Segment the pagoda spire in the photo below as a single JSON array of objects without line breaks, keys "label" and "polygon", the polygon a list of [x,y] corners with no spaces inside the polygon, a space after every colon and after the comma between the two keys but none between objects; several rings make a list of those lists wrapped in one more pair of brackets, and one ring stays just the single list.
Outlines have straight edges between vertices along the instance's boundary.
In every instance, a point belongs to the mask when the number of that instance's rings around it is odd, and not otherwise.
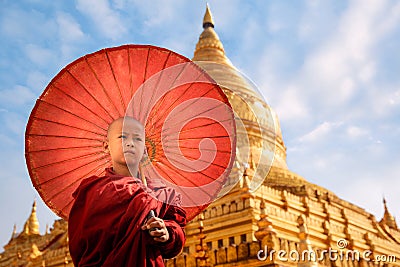
[{"label": "pagoda spire", "polygon": [[23,230],[23,233],[29,235],[36,234],[40,234],[39,229],[39,224],[36,213],[36,209],[37,203],[36,205],[36,200],[34,200],[32,207],[31,213],[29,217],[25,223]]},{"label": "pagoda spire", "polygon": [[206,10],[203,20],[203,29],[205,29],[209,27],[215,28],[214,27],[214,22],[213,17],[210,10],[208,3],[206,5]]},{"label": "pagoda spire", "polygon": [[225,64],[232,66],[232,64],[228,58],[226,57],[224,48],[217,34],[214,30],[215,23],[212,14],[207,3],[205,14],[203,20],[203,31],[200,36],[194,53],[193,61],[206,61]]},{"label": "pagoda spire", "polygon": [[387,205],[387,203],[385,197],[383,197],[384,210],[384,214],[382,219],[381,222],[390,228],[398,230],[397,224],[395,219],[389,211]]}]

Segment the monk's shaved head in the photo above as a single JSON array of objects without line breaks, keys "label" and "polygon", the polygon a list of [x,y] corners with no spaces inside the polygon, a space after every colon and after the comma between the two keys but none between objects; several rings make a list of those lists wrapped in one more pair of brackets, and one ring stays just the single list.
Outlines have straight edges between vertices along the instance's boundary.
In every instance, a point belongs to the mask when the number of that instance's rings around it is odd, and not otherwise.
[{"label": "monk's shaved head", "polygon": [[132,117],[127,116],[125,117],[121,117],[116,119],[109,124],[107,132],[107,139],[109,138],[110,134],[110,132],[114,130],[116,126],[120,127],[124,122],[124,120],[126,121],[128,120],[134,122],[134,123],[140,125],[144,130],[144,128],[141,122],[140,122],[136,119]]}]

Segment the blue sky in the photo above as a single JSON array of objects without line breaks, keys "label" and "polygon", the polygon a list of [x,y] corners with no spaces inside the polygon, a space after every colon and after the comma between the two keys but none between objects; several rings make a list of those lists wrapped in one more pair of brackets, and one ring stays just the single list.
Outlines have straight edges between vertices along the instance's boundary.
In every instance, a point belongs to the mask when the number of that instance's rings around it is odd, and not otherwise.
[{"label": "blue sky", "polygon": [[[386,197],[391,213],[400,219],[400,52],[400,2],[396,0],[326,0],[290,1],[274,0],[266,1],[210,0],[209,4],[216,23],[215,27],[233,64],[256,83],[265,98],[278,114],[288,155],[289,168],[312,182],[331,190],[340,197],[365,209],[380,219],[383,213],[382,196]],[[19,233],[28,216],[34,199],[38,200],[38,215],[42,234],[47,224],[52,225],[55,217],[41,201],[33,188],[27,173],[24,157],[24,133],[29,114],[36,100],[52,78],[68,63],[86,54],[107,47],[130,43],[150,44],[165,47],[191,58],[200,33],[206,1],[164,0],[150,1],[128,0],[95,0],[55,1],[33,0],[0,0],[0,122],[2,126],[0,132],[0,247],[8,243],[15,222]]]}]

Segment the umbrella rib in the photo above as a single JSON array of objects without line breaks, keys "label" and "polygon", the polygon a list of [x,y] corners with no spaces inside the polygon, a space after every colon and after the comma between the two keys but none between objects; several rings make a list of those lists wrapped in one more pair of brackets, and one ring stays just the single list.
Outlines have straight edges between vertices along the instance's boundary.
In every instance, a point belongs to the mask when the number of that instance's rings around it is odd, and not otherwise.
[{"label": "umbrella rib", "polygon": [[[220,136],[213,136],[209,137],[211,136],[201,137],[188,137],[183,139],[177,138],[178,139],[174,138],[168,139],[168,141],[172,141],[189,140],[197,140],[207,138],[213,139],[214,138],[228,138],[230,137],[226,135],[222,135]],[[164,143],[165,141],[164,142],[160,142],[157,144],[161,143]]]},{"label": "umbrella rib", "polygon": [[[210,136],[202,137],[196,137],[181,139],[171,139],[167,140],[170,142],[172,141],[176,141],[193,140],[200,140],[205,138],[216,139],[222,139],[229,138],[228,136],[224,135],[222,136],[216,136],[208,137]],[[160,145],[164,147],[170,147],[163,144],[166,142],[159,141],[154,143],[156,144],[154,145],[158,146]]]},{"label": "umbrella rib", "polygon": [[[207,138],[212,139],[224,139],[229,138],[228,136],[224,135],[225,136],[221,136],[203,137],[197,137],[181,139],[170,139],[168,140],[169,142],[174,141],[178,141],[195,140],[199,140]],[[165,145],[163,144],[166,142],[157,141],[159,142],[154,142],[155,146],[169,147],[171,146]],[[186,148],[186,146],[181,146],[184,148]]]},{"label": "umbrella rib", "polygon": [[[100,80],[97,74],[94,70],[89,62],[87,57],[85,57],[85,60],[90,69],[94,75],[96,79],[100,85],[100,86],[108,99],[109,103],[113,106],[117,113],[119,114],[118,108],[115,105],[108,93],[104,86]],[[110,116],[113,118],[111,115]]]},{"label": "umbrella rib", "polygon": [[[230,119],[225,119],[227,120],[217,121],[213,120],[212,122],[209,122],[205,124],[190,128],[191,129],[181,130],[180,133],[182,133],[196,129],[205,127],[210,126],[216,124],[220,124],[222,122],[230,121]],[[155,133],[147,135],[147,137],[152,137],[157,135],[158,134]],[[164,130],[161,132],[165,132]],[[169,127],[168,129],[170,129]]]},{"label": "umbrella rib", "polygon": [[48,122],[63,126],[72,128],[86,132],[95,134],[96,135],[104,137],[106,135],[101,134],[97,132],[92,131],[85,129],[70,125],[54,121],[46,119],[39,118],[35,117],[35,120]]},{"label": "umbrella rib", "polygon": [[66,205],[62,208],[61,209],[62,213],[64,210],[68,210],[67,207],[71,205],[71,203],[72,205],[74,201],[73,197],[72,200],[68,200],[70,201],[66,204],[68,205]]},{"label": "umbrella rib", "polygon": [[[173,161],[180,164],[184,165],[184,166],[189,168],[195,171],[196,171],[195,169],[175,159],[170,159],[170,161]],[[185,157],[191,159],[200,161],[206,163],[210,163],[207,161],[203,160],[190,156],[186,156],[185,154]],[[213,166],[216,166],[222,168],[226,168],[226,166],[221,166],[220,164],[212,163]],[[180,155],[182,154],[171,152],[170,152],[172,154],[181,156]],[[228,151],[227,153],[229,153]]]},{"label": "umbrella rib", "polygon": [[101,140],[97,140],[92,138],[78,137],[67,136],[57,135],[38,134],[29,134],[29,136],[33,136],[50,137],[60,138],[77,139],[82,140],[99,141],[103,141]]},{"label": "umbrella rib", "polygon": [[214,120],[211,122],[201,125],[199,125],[195,127],[191,127],[190,129],[182,130],[179,132],[182,133],[186,132],[205,127],[210,126],[215,124],[219,124],[218,125],[224,122],[231,121],[230,119],[225,119],[227,120],[217,120],[219,121]]},{"label": "umbrella rib", "polygon": [[[67,184],[69,185],[65,187],[61,189],[63,190],[57,192],[52,195],[49,199],[53,199],[60,194],[66,189],[71,187],[78,182],[79,182],[84,179],[89,177],[86,176],[90,175],[88,174],[99,168],[99,167],[103,165],[102,164],[96,165],[96,167],[91,170],[84,175],[79,179],[74,180],[71,184]],[[81,166],[75,169],[75,170],[80,168],[84,166]],[[97,161],[99,161],[104,158],[100,158],[102,159],[98,159]],[[65,173],[66,174],[70,172]]]},{"label": "umbrella rib", "polygon": [[[147,69],[145,67],[145,71],[144,76],[141,83],[141,84],[137,89],[136,87],[134,92],[133,83],[133,79],[134,75],[132,72],[131,54],[130,51],[132,50],[129,46],[128,49],[128,58],[129,72],[130,86],[129,84],[130,92],[129,102],[127,107],[125,111],[125,115],[127,112],[128,108],[131,109],[132,109],[132,104],[134,95],[144,82],[146,80],[145,78]],[[135,119],[140,120],[140,109],[139,111],[137,119],[136,117]],[[147,48],[147,58],[149,53],[149,48]],[[147,64],[147,60],[146,58],[146,62]]]},{"label": "umbrella rib", "polygon": [[[175,160],[170,160],[172,161],[176,161],[174,162],[179,163],[192,170],[195,172],[198,172],[209,178],[213,181],[217,181],[220,184],[224,184],[219,181],[218,181],[212,177],[208,175],[201,171],[200,172],[190,166],[187,165],[182,163]],[[165,166],[169,168],[170,169],[175,171],[175,169],[165,164],[162,164]],[[197,185],[193,182],[194,181],[189,180],[188,180],[192,185],[199,186]],[[227,167],[222,167],[215,164],[217,166],[222,168],[226,168]]]},{"label": "umbrella rib", "polygon": [[[154,85],[154,90],[152,92],[151,97],[149,103],[152,103],[154,96],[156,93],[156,92],[158,89],[159,84],[162,78],[163,72],[164,74],[163,70],[165,70],[166,65],[170,57],[171,53],[172,52],[169,52],[165,61],[163,64],[162,71],[158,72],[157,74],[159,73],[157,82],[155,86]],[[147,118],[148,115],[150,111],[149,109],[146,109],[144,116],[144,119]]]},{"label": "umbrella rib", "polygon": [[[180,98],[176,98],[172,103],[170,103],[169,107],[168,107],[157,117],[161,118],[165,116],[163,115],[176,103],[179,99]],[[195,83],[190,83],[189,85],[181,95],[182,96],[186,94],[193,85]],[[173,85],[178,78],[183,72],[187,67],[185,65],[180,74],[179,75],[174,81],[174,82],[171,86]],[[201,72],[196,78],[195,80],[197,80],[202,74]],[[162,100],[165,101],[165,100],[166,99]]]},{"label": "umbrella rib", "polygon": [[[150,48],[147,48],[146,65],[144,72],[143,82],[142,83],[140,87],[139,85],[139,89],[141,89],[141,93],[139,107],[140,107],[141,107],[142,103],[143,96],[145,87],[145,82],[147,79],[147,71],[149,59],[150,52]],[[139,108],[138,111],[138,118],[134,118],[140,121],[141,113],[142,110]]]},{"label": "umbrella rib", "polygon": [[[180,133],[183,133],[198,129],[216,124],[221,124],[222,122],[226,122],[231,120],[229,119],[225,119],[227,120],[215,121],[205,124],[190,128],[191,129],[181,130]],[[173,128],[174,127],[168,127],[167,129],[165,126],[162,132],[164,133],[169,130]],[[153,134],[154,135],[150,135],[147,137],[151,137],[155,135]],[[177,123],[174,125],[178,124],[180,123]],[[206,138],[208,137],[203,137]],[[169,124],[168,126],[170,126]],[[183,138],[182,140],[184,140]]]},{"label": "umbrella rib", "polygon": [[[210,89],[202,95],[196,98],[194,102],[189,107],[189,105],[180,111],[181,112],[182,112],[191,106],[198,101],[207,94],[213,90],[213,88]],[[193,84],[194,83],[192,83],[182,95],[184,95]],[[177,99],[173,104],[172,103],[168,109],[171,108],[174,103],[176,103]],[[164,117],[163,116],[163,113],[161,116],[157,116],[160,118]],[[203,112],[204,114],[204,111],[199,114],[198,115],[202,114]],[[157,122],[158,122],[161,120],[159,119]],[[176,123],[174,124],[172,125],[174,125],[178,124]],[[165,121],[164,122],[165,124]]]},{"label": "umbrella rib", "polygon": [[[178,186],[176,183],[176,182],[173,178],[169,176],[167,172],[161,168],[158,170],[164,173],[164,175],[165,175],[171,180],[172,180],[174,184]],[[187,198],[191,200],[194,204],[195,202],[191,196],[185,191],[184,190],[180,190],[179,192],[184,194],[186,198],[187,196]],[[180,175],[179,173],[176,174]],[[208,195],[207,191],[206,194]],[[185,178],[182,176],[181,176],[181,177]]]},{"label": "umbrella rib", "polygon": [[93,156],[97,154],[104,154],[100,152],[92,152],[94,153],[89,153],[84,155],[71,158],[66,159],[61,161],[54,162],[44,165],[33,168],[36,170],[39,169],[44,168],[55,165],[62,163],[64,163],[78,159],[88,158],[89,157]]},{"label": "umbrella rib", "polygon": [[49,151],[54,151],[61,150],[59,151],[66,150],[76,149],[93,148],[98,148],[98,146],[77,146],[73,147],[57,148],[52,148],[37,150],[30,150],[29,153],[37,153]]},{"label": "umbrella rib", "polygon": [[119,96],[120,101],[122,105],[124,112],[126,109],[125,104],[123,100],[123,96],[122,96],[120,88],[117,80],[115,75],[113,66],[112,66],[108,51],[109,50],[105,50],[106,58],[107,56],[108,63],[111,69],[112,74],[114,79],[114,81],[118,90]]},{"label": "umbrella rib", "polygon": [[[82,164],[84,165],[81,165],[72,170],[66,172],[58,175],[45,181],[39,184],[42,185],[47,184],[49,182],[61,177],[65,175],[73,172],[83,167],[87,166],[87,164]],[[100,161],[107,158],[107,156],[102,156],[104,157],[98,157],[100,158],[96,159],[93,161],[91,162],[95,162]],[[33,168],[33,170],[36,170],[36,168]]]},{"label": "umbrella rib", "polygon": [[[199,148],[197,147],[180,146],[179,146],[179,148],[182,148],[194,150],[199,150]],[[231,151],[218,150],[218,152],[225,153],[231,153]],[[164,145],[163,148],[174,148],[177,146],[172,146]],[[217,151],[214,149],[209,149],[205,148],[201,150],[208,151]],[[165,152],[165,149],[164,150]]]},{"label": "umbrella rib", "polygon": [[[44,99],[38,99],[41,101],[46,104],[51,106],[57,109],[65,112],[73,116],[89,123],[99,128],[104,131],[106,131],[105,129],[98,125],[94,123],[89,121],[86,119],[71,112],[60,107],[48,102],[43,100]],[[34,118],[38,118],[40,117],[36,117]]]},{"label": "umbrella rib", "polygon": [[[201,111],[198,113],[193,115],[192,118],[196,118],[205,113],[209,112],[218,108],[220,108],[220,106],[215,106],[213,107],[212,107],[206,110]],[[174,121],[174,123],[172,124],[167,124],[168,126],[168,128],[164,127],[165,130],[168,130],[172,128],[177,125],[179,125],[187,120],[185,119],[186,120],[178,121]],[[184,110],[187,109],[187,107],[185,107]],[[181,111],[182,113],[183,111],[183,110]],[[163,122],[166,123],[166,122],[167,121]]]},{"label": "umbrella rib", "polygon": [[[86,106],[80,102],[72,96],[69,94],[65,92],[55,85],[53,85],[54,88],[62,93],[66,96],[73,100],[73,101],[81,106],[85,109],[87,110],[98,118],[102,120],[107,123],[103,118],[94,112]],[[100,105],[97,101],[96,102]],[[86,88],[85,90],[87,91]]]},{"label": "umbrella rib", "polygon": [[80,84],[80,85],[95,101],[105,112],[110,118],[111,119],[113,119],[113,115],[112,117],[111,115],[103,106],[90,92],[74,75],[69,71],[71,70],[67,70],[68,73],[74,78],[76,82]]},{"label": "umbrella rib", "polygon": [[[169,87],[170,88],[171,88],[182,74],[187,67],[189,65],[185,64],[178,74],[176,75],[174,79],[171,83]],[[167,94],[164,94],[161,98],[159,102],[157,103],[159,107],[162,107],[164,104],[166,97]],[[165,112],[166,109],[167,111],[169,107],[163,110],[165,111],[158,116],[161,117],[162,117]],[[177,100],[176,98],[170,105],[170,108]],[[155,124],[150,124],[153,125]]]},{"label": "umbrella rib", "polygon": [[131,49],[132,48],[128,47],[128,60],[129,78],[129,91],[130,93],[128,105],[125,110],[126,113],[129,106],[130,106],[133,95],[133,81],[132,77],[133,77],[132,73],[131,58]]},{"label": "umbrella rib", "polygon": [[[213,196],[208,193],[210,192],[205,191],[200,185],[200,187],[192,182],[191,180],[187,180],[182,174],[178,172],[174,169],[167,166],[168,165],[162,165],[165,167],[176,173],[178,175],[184,179],[188,181],[193,185],[200,189],[202,192],[211,197]],[[179,186],[175,180],[169,175],[168,174],[166,171],[161,168],[160,167],[161,172],[162,170],[166,176],[178,186]],[[192,202],[196,202],[183,190],[179,191],[184,193]]]},{"label": "umbrella rib", "polygon": [[[172,87],[173,83],[174,85],[175,83],[182,74],[187,67],[187,65],[186,63],[177,75],[176,75],[174,79],[171,83],[169,87]],[[164,92],[164,94],[160,99],[155,106],[155,107],[158,106],[159,107],[158,109],[163,106],[166,100],[167,93],[166,95]],[[152,116],[146,123],[147,125],[151,125],[153,129],[156,123],[154,123],[154,119]],[[160,113],[162,114],[165,113],[165,110],[167,110],[170,108],[168,107],[165,109],[161,109]],[[147,136],[154,136],[154,134],[151,134]],[[158,115],[159,110],[157,110],[156,114],[157,113]],[[174,104],[177,100],[175,98]],[[153,106],[152,113],[154,109],[154,107]],[[160,115],[158,117],[162,116],[164,115]],[[163,113],[161,113],[162,111]]]}]

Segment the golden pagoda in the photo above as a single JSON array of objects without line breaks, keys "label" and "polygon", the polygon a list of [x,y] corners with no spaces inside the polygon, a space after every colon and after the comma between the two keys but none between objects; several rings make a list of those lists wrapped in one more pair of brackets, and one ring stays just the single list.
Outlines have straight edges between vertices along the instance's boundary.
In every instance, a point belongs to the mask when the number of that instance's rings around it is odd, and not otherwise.
[{"label": "golden pagoda", "polygon": [[39,223],[36,214],[36,201],[34,201],[30,215],[24,225],[22,232],[17,234],[16,227],[15,225],[9,242],[4,247],[4,251],[0,255],[0,267],[10,267],[19,266],[34,267],[38,266],[43,267],[57,266],[62,267],[72,267],[73,265],[69,253],[67,227],[67,222],[63,220],[56,220],[50,230],[46,229],[46,231],[42,236],[39,232]]},{"label": "golden pagoda", "polygon": [[[226,55],[222,44],[214,28],[214,21],[208,6],[203,21],[203,31],[200,36],[194,54],[193,61],[206,70],[222,88],[226,94],[243,127],[238,130],[238,150],[241,155],[241,146],[250,145],[248,157],[240,156],[231,175],[233,184],[229,192],[211,204],[201,215],[201,228],[198,219],[191,222],[186,226],[187,240],[183,253],[174,259],[167,261],[167,267],[195,267],[199,266],[197,257],[199,244],[207,243],[208,266],[224,267],[233,266],[394,266],[400,266],[400,232],[394,218],[390,213],[384,200],[385,212],[381,221],[377,221],[374,216],[357,206],[339,198],[332,192],[322,187],[311,183],[289,169],[286,163],[286,150],[277,116],[265,102],[249,80],[236,69]],[[247,136],[248,144],[243,144],[241,138]],[[198,235],[206,236],[199,241]]]},{"label": "golden pagoda", "polygon": [[[193,61],[209,73],[225,92],[235,112],[238,126],[238,154],[229,181],[218,199],[186,227],[187,240],[182,253],[175,258],[166,261],[166,267],[188,267],[211,266],[219,267],[242,266],[345,266],[400,266],[400,231],[384,200],[384,215],[380,221],[363,209],[339,198],[329,190],[309,182],[289,169],[286,162],[286,149],[283,140],[278,118],[272,109],[265,102],[252,83],[236,69],[225,53],[223,45],[214,29],[214,19],[207,5],[203,23],[203,30],[195,49]],[[67,223],[63,220],[57,220],[50,231],[40,235],[36,215],[36,203],[21,233],[17,234],[15,226],[10,241],[4,247],[4,252],[0,254],[0,266],[72,266],[68,250]]]}]

